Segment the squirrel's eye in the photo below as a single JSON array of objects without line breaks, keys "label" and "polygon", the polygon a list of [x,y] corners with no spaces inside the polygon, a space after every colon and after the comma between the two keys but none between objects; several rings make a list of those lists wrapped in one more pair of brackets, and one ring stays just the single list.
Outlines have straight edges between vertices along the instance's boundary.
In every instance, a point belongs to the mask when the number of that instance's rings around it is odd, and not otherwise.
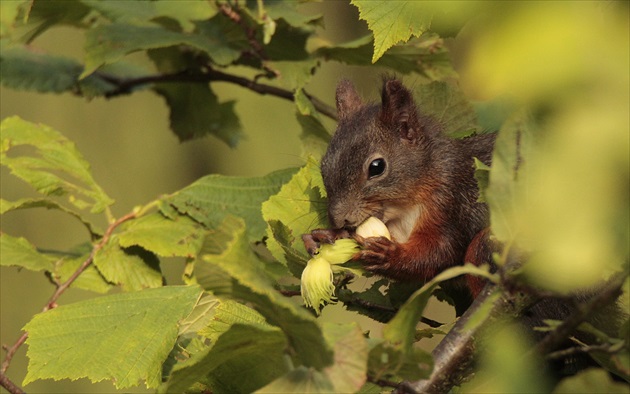
[{"label": "squirrel's eye", "polygon": [[382,175],[385,170],[386,166],[386,162],[383,158],[379,158],[374,160],[369,164],[368,171],[368,179],[369,179]]}]

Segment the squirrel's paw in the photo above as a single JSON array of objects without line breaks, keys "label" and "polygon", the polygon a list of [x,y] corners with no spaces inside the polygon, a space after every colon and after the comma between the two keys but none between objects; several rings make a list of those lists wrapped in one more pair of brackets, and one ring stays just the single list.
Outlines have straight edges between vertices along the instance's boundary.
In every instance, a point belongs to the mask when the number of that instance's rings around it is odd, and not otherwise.
[{"label": "squirrel's paw", "polygon": [[348,238],[349,234],[347,230],[343,229],[314,229],[311,233],[302,235],[302,239],[306,249],[308,253],[312,256],[319,248],[322,243],[326,243],[330,244],[334,243],[338,239]]},{"label": "squirrel's paw", "polygon": [[366,270],[377,273],[388,270],[392,260],[392,256],[398,247],[398,244],[384,237],[377,237],[363,238],[355,235],[355,239],[363,249],[353,256],[353,259],[361,260]]}]

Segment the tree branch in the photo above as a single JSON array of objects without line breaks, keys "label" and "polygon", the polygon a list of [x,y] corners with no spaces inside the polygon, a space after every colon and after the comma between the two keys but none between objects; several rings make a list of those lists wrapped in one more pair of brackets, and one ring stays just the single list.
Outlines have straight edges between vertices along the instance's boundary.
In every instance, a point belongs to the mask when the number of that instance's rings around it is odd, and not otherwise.
[{"label": "tree branch", "polygon": [[[110,224],[99,243],[94,246],[89,256],[73,274],[63,283],[59,285],[42,310],[42,313],[55,308],[57,305],[57,300],[70,286],[92,263],[97,252],[104,247],[113,232],[119,225],[128,220],[136,217],[137,213],[132,212],[122,217]],[[8,379],[6,373],[15,354],[28,338],[28,333],[24,332],[20,337],[10,348],[5,348],[7,353],[0,369],[0,385],[6,389],[11,393],[24,393],[21,389]]]},{"label": "tree branch", "polygon": [[554,330],[544,337],[536,346],[532,351],[536,352],[542,356],[552,351],[560,345],[565,339],[569,337],[574,330],[594,312],[609,304],[619,297],[621,293],[621,289],[629,273],[625,273],[616,275],[609,281],[605,284],[603,288],[599,291],[585,304],[578,308]]},{"label": "tree branch", "polygon": [[[128,94],[135,88],[146,84],[159,83],[185,82],[194,83],[227,82],[240,86],[259,94],[264,95],[269,95],[291,101],[294,101],[294,92],[289,90],[266,84],[261,83],[239,76],[222,72],[214,69],[209,69],[202,73],[192,73],[188,71],[184,71],[168,74],[162,74],[123,79],[118,77],[100,72],[94,74],[117,87],[104,95],[108,98],[115,97],[121,95]],[[314,106],[317,111],[333,120],[337,120],[336,110],[310,94],[303,92]]]}]

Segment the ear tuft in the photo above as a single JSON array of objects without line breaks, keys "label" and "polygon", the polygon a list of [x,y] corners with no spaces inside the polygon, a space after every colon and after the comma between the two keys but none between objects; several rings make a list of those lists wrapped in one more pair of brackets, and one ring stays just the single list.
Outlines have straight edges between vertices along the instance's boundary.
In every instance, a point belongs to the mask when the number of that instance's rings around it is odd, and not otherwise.
[{"label": "ear tuft", "polygon": [[336,91],[336,105],[339,119],[347,118],[357,111],[363,104],[353,84],[348,80],[342,80],[338,85]]},{"label": "ear tuft", "polygon": [[416,108],[412,93],[397,79],[385,79],[384,82],[381,96],[382,100],[382,106],[380,114],[380,120],[388,127],[395,131],[399,132],[401,138],[410,140],[414,140],[419,137],[421,130],[418,120]]}]

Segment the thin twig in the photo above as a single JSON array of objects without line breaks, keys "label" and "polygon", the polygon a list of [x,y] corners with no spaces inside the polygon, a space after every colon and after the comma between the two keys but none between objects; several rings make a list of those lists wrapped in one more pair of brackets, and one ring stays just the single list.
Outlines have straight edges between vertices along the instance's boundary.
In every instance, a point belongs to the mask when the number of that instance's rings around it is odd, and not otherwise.
[{"label": "thin twig", "polygon": [[625,273],[615,276],[594,296],[584,305],[573,313],[554,330],[547,335],[539,342],[533,350],[538,354],[543,355],[552,351],[571,335],[572,332],[584,321],[596,311],[609,304],[619,297],[624,281],[629,276]]},{"label": "thin twig", "polygon": [[[161,74],[125,79],[100,72],[94,73],[100,78],[116,86],[114,90],[108,92],[104,95],[109,98],[130,93],[135,87],[147,84],[158,83],[187,82],[193,83],[226,82],[231,83],[245,88],[261,95],[270,95],[290,101],[294,101],[294,92],[289,90],[266,84],[261,83],[239,76],[222,72],[214,69],[209,69],[202,73],[191,73],[187,71],[182,71],[169,74]],[[305,96],[310,100],[317,111],[333,120],[337,120],[336,110],[310,94],[304,92]]]},{"label": "thin twig", "polygon": [[[59,298],[70,286],[92,263],[97,252],[105,246],[114,230],[122,223],[137,216],[137,213],[132,212],[120,218],[112,223],[108,228],[99,243],[94,246],[89,256],[73,274],[63,283],[59,285],[42,310],[43,313],[56,307]],[[15,354],[28,338],[28,333],[24,332],[20,337],[10,348],[5,348],[7,353],[0,369],[0,385],[12,393],[21,393],[24,392],[6,377],[6,373]]]}]

